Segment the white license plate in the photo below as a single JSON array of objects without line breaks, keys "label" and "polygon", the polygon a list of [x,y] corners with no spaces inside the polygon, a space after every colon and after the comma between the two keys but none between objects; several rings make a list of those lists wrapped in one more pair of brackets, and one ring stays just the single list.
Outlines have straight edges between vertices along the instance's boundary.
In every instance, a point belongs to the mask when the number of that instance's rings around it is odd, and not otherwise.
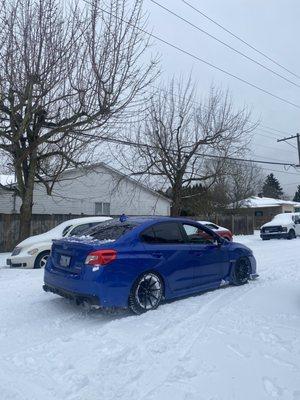
[{"label": "white license plate", "polygon": [[71,256],[70,258],[70,256],[62,255],[60,257],[60,264],[61,266],[66,268],[69,267],[70,263]]}]

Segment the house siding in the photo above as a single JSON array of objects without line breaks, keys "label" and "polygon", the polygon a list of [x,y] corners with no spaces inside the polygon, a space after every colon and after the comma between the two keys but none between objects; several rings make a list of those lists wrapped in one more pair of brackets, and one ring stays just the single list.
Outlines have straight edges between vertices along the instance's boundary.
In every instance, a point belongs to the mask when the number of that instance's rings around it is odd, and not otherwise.
[{"label": "house siding", "polygon": [[[34,195],[33,214],[76,214],[95,215],[95,202],[101,202],[110,203],[110,215],[118,215],[124,213],[128,215],[170,215],[170,202],[165,198],[148,189],[136,182],[120,175],[109,168],[102,166],[97,166],[93,170],[87,171],[78,170],[66,171],[61,182],[56,183],[51,196],[47,195],[46,191],[43,185],[37,184],[34,190]],[[0,194],[0,213],[7,213],[13,212],[14,206],[14,196],[6,191]],[[21,203],[20,199],[16,197],[16,212],[19,212]]]}]

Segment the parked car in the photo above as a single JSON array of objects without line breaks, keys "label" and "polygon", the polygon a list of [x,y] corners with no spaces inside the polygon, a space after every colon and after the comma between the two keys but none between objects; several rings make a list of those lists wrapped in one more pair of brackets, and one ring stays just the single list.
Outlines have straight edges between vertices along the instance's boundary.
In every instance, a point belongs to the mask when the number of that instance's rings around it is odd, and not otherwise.
[{"label": "parked car", "polygon": [[24,240],[17,245],[12,252],[11,256],[7,260],[7,264],[11,267],[38,268],[44,267],[49,256],[52,244],[52,240],[75,235],[81,235],[86,230],[100,223],[113,218],[101,216],[96,216],[94,217],[83,217],[66,221],[58,225],[54,228],[42,234],[32,236]]},{"label": "parked car", "polygon": [[232,232],[228,229],[224,227],[218,225],[208,221],[197,221],[201,224],[211,229],[215,232],[220,236],[229,241],[232,241],[233,237]]},{"label": "parked car", "polygon": [[227,241],[220,237],[212,230],[190,219],[164,217],[156,218],[127,218],[122,222],[118,220],[109,221],[88,231],[85,238],[65,238],[54,241],[51,253],[44,272],[44,290],[72,299],[79,303],[84,302],[96,307],[111,308],[129,308],[135,313],[139,314],[157,307],[163,299],[172,299],[219,287],[225,284],[241,285],[256,277],[256,262],[251,250],[244,245]]},{"label": "parked car", "polygon": [[297,237],[295,236],[300,236],[300,213],[282,213],[273,217],[271,221],[263,225],[260,230],[260,236],[263,240],[267,240],[275,238],[280,239],[278,238],[293,239]]}]

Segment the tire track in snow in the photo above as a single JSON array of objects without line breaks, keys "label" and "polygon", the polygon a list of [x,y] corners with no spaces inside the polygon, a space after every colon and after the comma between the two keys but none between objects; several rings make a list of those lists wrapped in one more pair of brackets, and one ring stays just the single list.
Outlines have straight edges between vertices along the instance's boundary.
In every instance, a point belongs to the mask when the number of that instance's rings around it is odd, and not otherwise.
[{"label": "tire track in snow", "polygon": [[[196,313],[191,315],[180,323],[180,325],[184,325],[191,320],[194,321],[200,317],[210,313],[210,317],[202,319],[200,324],[192,328],[198,332],[194,335],[191,343],[183,353],[177,357],[177,362],[165,371],[164,372],[164,376],[162,380],[141,397],[141,400],[143,400],[152,395],[156,390],[164,385],[168,381],[170,376],[172,376],[172,371],[176,371],[182,363],[188,361],[189,356],[193,348],[198,341],[201,335],[210,327],[210,323],[213,319],[223,308],[227,307],[235,301],[243,297],[257,288],[249,286],[256,283],[252,281],[249,285],[241,287],[225,287],[218,290],[225,291],[216,297],[212,298],[209,302],[204,304]],[[227,290],[231,289],[238,292],[237,293],[232,294],[230,299],[224,303],[222,300],[228,298]],[[216,291],[202,294],[201,296],[210,295],[214,294]],[[181,349],[186,347],[179,344],[177,348]],[[207,320],[205,324],[203,324],[203,319]],[[189,373],[187,370],[186,372],[187,376]],[[189,335],[189,342],[191,337]]]}]

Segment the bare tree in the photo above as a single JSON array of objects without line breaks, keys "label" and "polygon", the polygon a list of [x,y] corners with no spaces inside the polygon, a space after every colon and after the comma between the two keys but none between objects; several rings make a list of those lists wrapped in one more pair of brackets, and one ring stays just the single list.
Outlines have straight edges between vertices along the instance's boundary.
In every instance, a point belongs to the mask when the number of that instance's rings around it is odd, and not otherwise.
[{"label": "bare tree", "polygon": [[257,195],[260,191],[262,186],[263,178],[262,170],[256,164],[252,163],[244,163],[232,161],[227,164],[229,173],[225,179],[225,184],[227,195],[228,201],[234,209],[240,208],[243,200],[249,197]]},{"label": "bare tree", "polygon": [[228,93],[212,88],[207,99],[200,103],[196,101],[195,90],[190,78],[186,84],[172,80],[168,88],[160,90],[158,94],[152,98],[150,106],[145,118],[145,122],[138,126],[136,134],[127,139],[138,143],[135,154],[126,166],[130,168],[133,174],[147,174],[153,177],[159,177],[170,189],[170,195],[172,199],[172,216],[180,215],[182,206],[183,189],[198,183],[207,188],[213,184],[218,176],[224,173],[224,169],[227,157],[239,155],[244,148],[248,139],[248,133],[254,129],[255,125],[250,123],[250,113],[244,108],[235,111]]},{"label": "bare tree", "polygon": [[130,7],[126,0],[92,0],[84,4],[72,2],[67,3],[56,0],[2,0],[0,14],[0,149],[9,160],[10,170],[16,174],[16,185],[14,189],[22,202],[20,213],[20,239],[29,235],[33,201],[33,191],[35,182],[40,182],[45,185],[49,194],[62,171],[70,165],[77,165],[84,161],[82,154],[93,147],[93,142],[110,136],[114,125],[119,118],[127,118],[143,98],[146,88],[153,80],[157,73],[157,62],[153,60],[145,61],[144,53],[148,46],[148,42],[136,27],[143,27],[145,23],[140,0],[132,0]]}]

